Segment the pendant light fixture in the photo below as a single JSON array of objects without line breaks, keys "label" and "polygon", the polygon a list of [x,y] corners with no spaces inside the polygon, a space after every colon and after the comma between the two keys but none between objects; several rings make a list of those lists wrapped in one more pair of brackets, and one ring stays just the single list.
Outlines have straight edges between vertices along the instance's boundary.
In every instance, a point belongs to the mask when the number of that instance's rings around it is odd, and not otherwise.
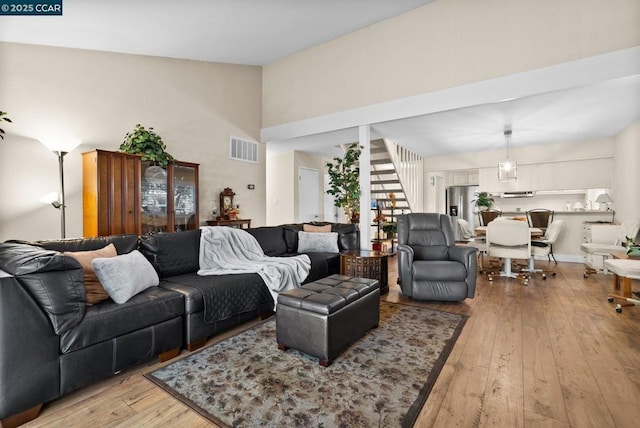
[{"label": "pendant light fixture", "polygon": [[498,180],[502,182],[511,182],[517,180],[517,162],[510,160],[509,155],[509,146],[512,134],[512,130],[508,128],[504,130],[504,134],[506,142],[506,149],[507,153],[506,160],[498,163]]}]

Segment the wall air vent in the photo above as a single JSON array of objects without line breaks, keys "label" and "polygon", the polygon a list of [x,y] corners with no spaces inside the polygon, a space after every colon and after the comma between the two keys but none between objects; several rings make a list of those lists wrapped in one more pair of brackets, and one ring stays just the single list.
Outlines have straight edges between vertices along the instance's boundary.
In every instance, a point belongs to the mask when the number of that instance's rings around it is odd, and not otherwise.
[{"label": "wall air vent", "polygon": [[254,163],[258,163],[258,143],[237,137],[231,136],[230,139],[230,159],[237,160]]}]

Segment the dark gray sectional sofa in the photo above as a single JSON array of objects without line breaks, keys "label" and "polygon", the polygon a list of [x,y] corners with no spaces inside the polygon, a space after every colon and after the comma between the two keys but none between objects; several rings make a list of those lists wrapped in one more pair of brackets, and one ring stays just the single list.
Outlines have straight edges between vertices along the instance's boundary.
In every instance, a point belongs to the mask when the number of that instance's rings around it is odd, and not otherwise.
[{"label": "dark gray sectional sofa", "polygon": [[[0,420],[7,425],[37,416],[41,404],[105,378],[122,370],[155,358],[168,359],[178,354],[181,347],[191,350],[202,346],[209,337],[257,317],[271,315],[274,303],[269,291],[258,274],[214,276],[197,276],[200,229],[185,232],[143,236],[127,235],[49,241],[0,243]],[[92,306],[86,305],[82,266],[61,251],[84,251],[102,248],[110,243],[114,244],[119,255],[138,249],[151,263],[160,277],[160,285],[146,290],[121,305],[108,300]],[[258,241],[267,255],[285,257],[297,254],[297,232],[303,228],[300,224],[255,228],[248,230]],[[311,260],[311,271],[305,283],[340,272],[339,253],[308,253]],[[332,224],[332,230],[338,232],[339,251],[359,249],[359,233],[353,224]]]}]

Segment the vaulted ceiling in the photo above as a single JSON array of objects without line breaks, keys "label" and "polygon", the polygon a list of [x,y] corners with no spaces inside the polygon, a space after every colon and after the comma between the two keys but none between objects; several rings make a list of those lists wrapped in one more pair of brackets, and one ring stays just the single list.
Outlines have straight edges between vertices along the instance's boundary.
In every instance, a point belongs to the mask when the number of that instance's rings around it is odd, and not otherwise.
[{"label": "vaulted ceiling", "polygon": [[[64,0],[64,14],[58,17],[0,16],[0,41],[56,46],[207,61],[259,65],[265,65],[294,53],[429,3],[434,0],[180,0],[113,0],[109,1],[85,0]],[[372,123],[372,137],[385,137],[427,156],[496,149],[504,146],[503,129],[513,127],[513,145],[545,144],[612,137],[640,117],[640,75],[591,85],[533,95],[506,101],[486,103],[463,108]],[[315,135],[300,136],[276,143],[279,149],[300,149],[326,156],[336,154],[335,144],[357,140],[357,128],[348,128]]]}]

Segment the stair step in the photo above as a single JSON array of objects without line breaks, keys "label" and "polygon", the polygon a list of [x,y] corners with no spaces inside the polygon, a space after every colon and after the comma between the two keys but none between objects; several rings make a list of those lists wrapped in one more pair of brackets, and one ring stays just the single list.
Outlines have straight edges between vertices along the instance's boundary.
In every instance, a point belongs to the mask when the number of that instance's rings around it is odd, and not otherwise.
[{"label": "stair step", "polygon": [[[395,200],[396,202],[403,201],[407,201],[407,199],[403,197],[396,197]],[[376,199],[384,201],[391,201],[391,199],[389,198],[376,198]]]},{"label": "stair step", "polygon": [[371,181],[371,185],[377,185],[396,184],[400,184],[400,181],[396,179],[397,180],[373,180]]},{"label": "stair step", "polygon": [[404,191],[401,189],[372,189],[371,192],[372,194],[376,193],[378,194],[383,193],[387,194],[390,193],[394,193],[399,194],[397,193],[401,193]]},{"label": "stair step", "polygon": [[371,165],[390,164],[392,163],[390,158],[385,158],[387,159],[372,159],[370,162]]},{"label": "stair step", "polygon": [[382,147],[374,147],[372,146],[370,150],[370,153],[373,154],[387,153],[387,152],[386,148]]},{"label": "stair step", "polygon": [[386,169],[384,170],[371,170],[370,174],[373,175],[394,174],[396,173],[396,169]]}]

